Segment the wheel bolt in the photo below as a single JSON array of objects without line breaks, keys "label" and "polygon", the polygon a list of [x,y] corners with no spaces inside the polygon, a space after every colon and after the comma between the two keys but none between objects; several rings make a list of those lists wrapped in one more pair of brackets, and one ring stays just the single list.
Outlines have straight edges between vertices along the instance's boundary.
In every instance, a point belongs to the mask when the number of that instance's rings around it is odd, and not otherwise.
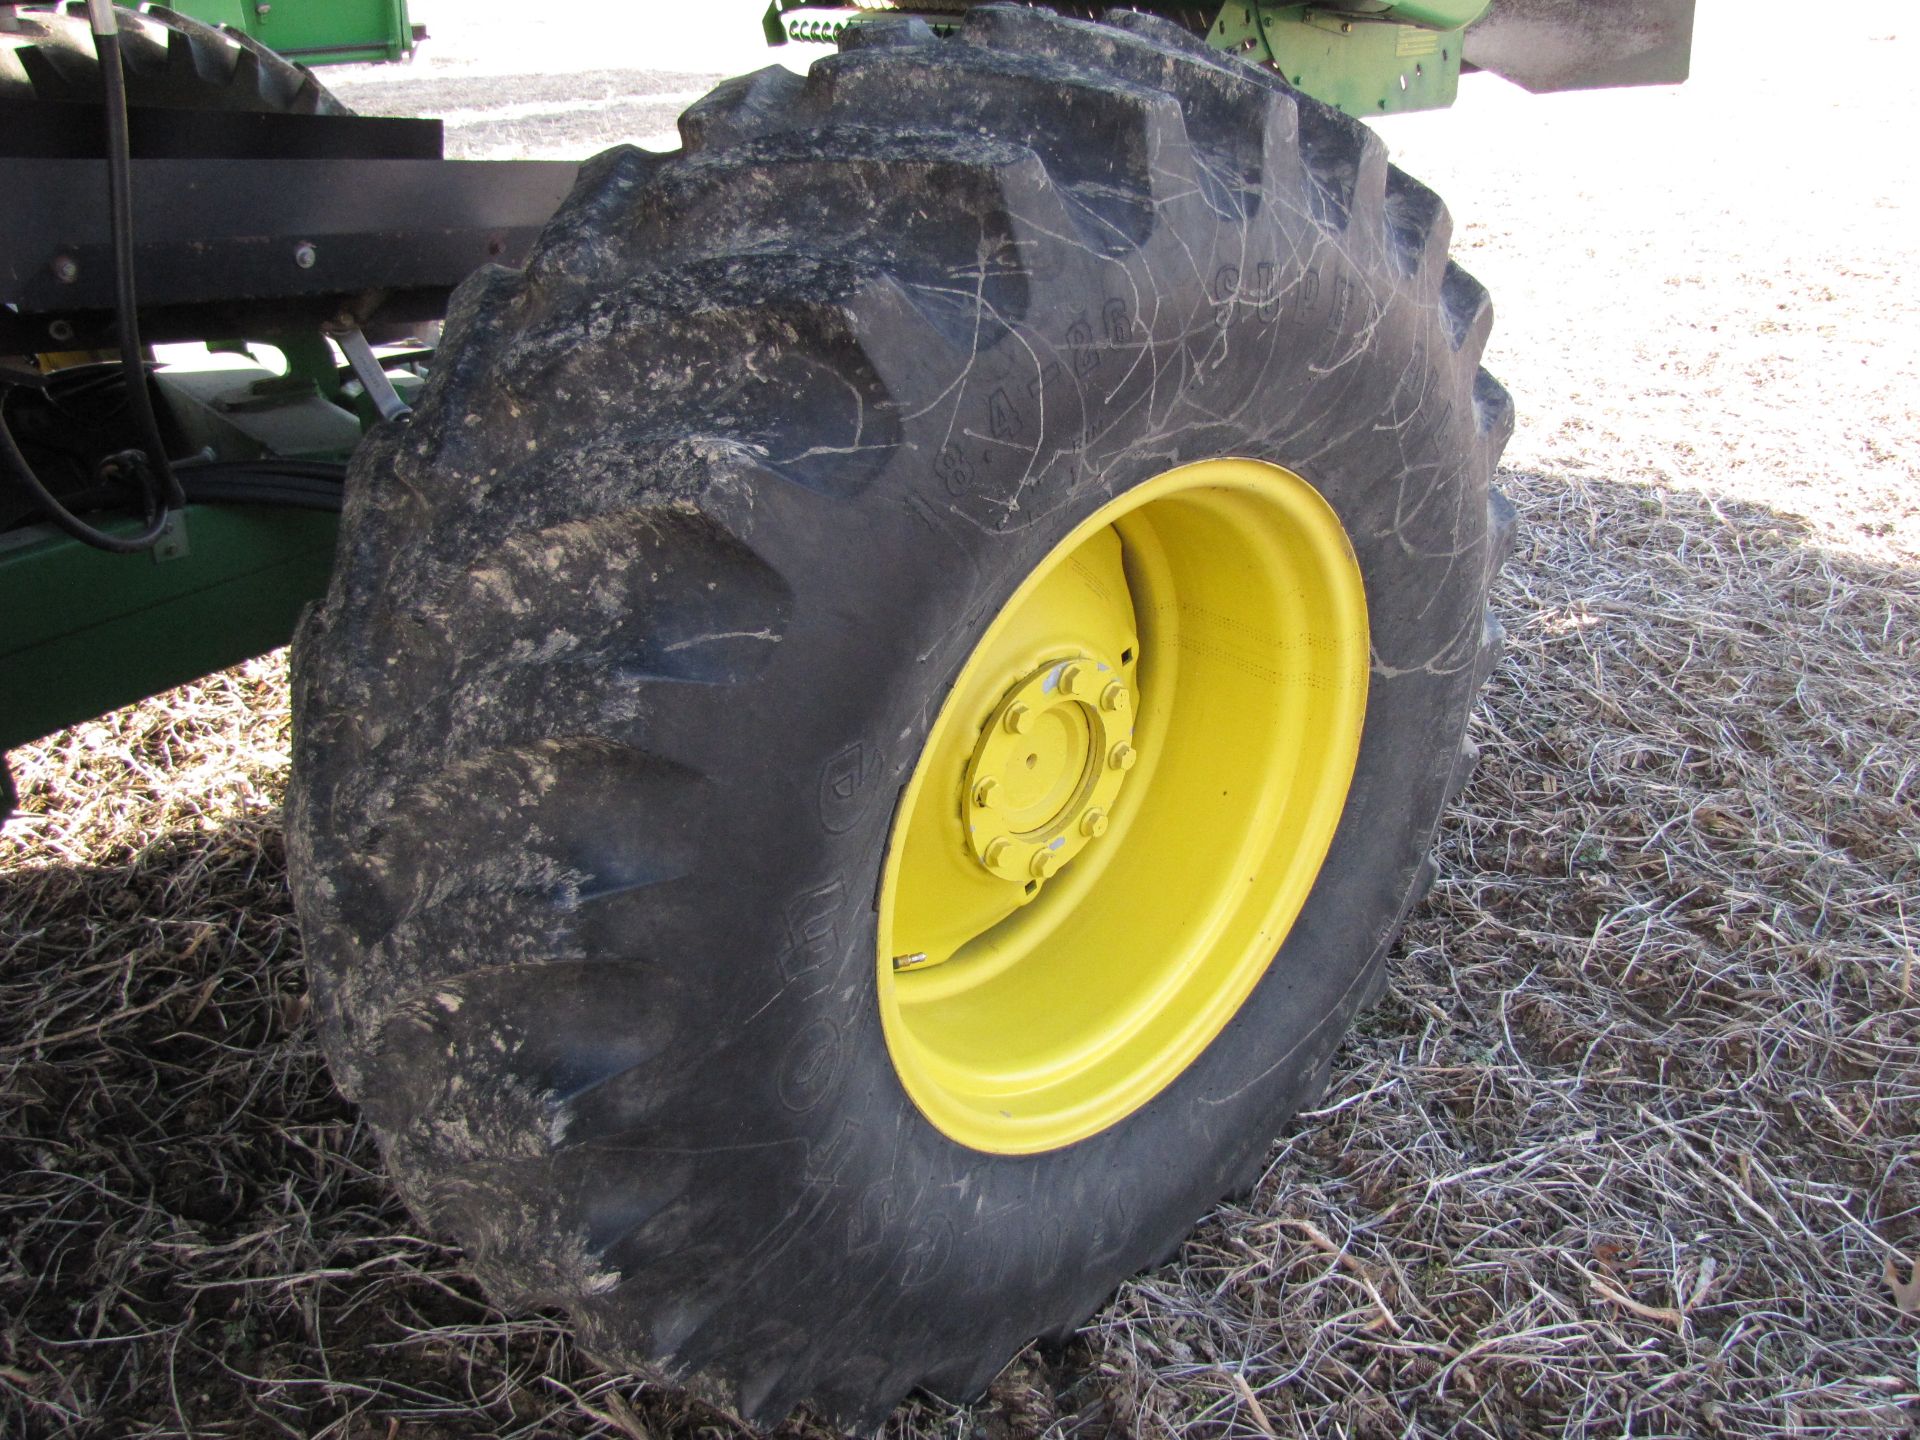
[{"label": "wheel bolt", "polygon": [[990,869],[998,865],[1006,856],[1011,847],[1011,842],[1002,836],[989,842],[982,852],[983,863]]},{"label": "wheel bolt", "polygon": [[1106,833],[1109,825],[1108,815],[1102,810],[1097,808],[1088,811],[1082,818],[1080,826],[1081,833],[1088,838],[1097,838]]},{"label": "wheel bolt", "polygon": [[1064,695],[1075,696],[1081,688],[1085,675],[1084,667],[1076,664],[1069,664],[1062,670],[1058,684],[1059,691]]},{"label": "wheel bolt", "polygon": [[1001,787],[996,777],[988,776],[978,781],[973,790],[973,799],[976,806],[983,808],[989,808],[995,804]]},{"label": "wheel bolt", "polygon": [[1011,733],[1018,735],[1027,733],[1033,726],[1033,717],[1029,707],[1023,704],[1015,704],[1008,709],[1004,717],[1005,728]]},{"label": "wheel bolt", "polygon": [[1057,873],[1061,863],[1058,854],[1051,850],[1042,850],[1034,855],[1030,865],[1030,872],[1035,879],[1045,880]]},{"label": "wheel bolt", "polygon": [[1126,686],[1118,680],[1109,684],[1102,693],[1100,703],[1102,709],[1111,712],[1125,711],[1129,703],[1129,694]]},{"label": "wheel bolt", "polygon": [[1126,771],[1131,769],[1137,761],[1137,753],[1130,744],[1121,743],[1114,746],[1109,753],[1108,762],[1111,768]]}]

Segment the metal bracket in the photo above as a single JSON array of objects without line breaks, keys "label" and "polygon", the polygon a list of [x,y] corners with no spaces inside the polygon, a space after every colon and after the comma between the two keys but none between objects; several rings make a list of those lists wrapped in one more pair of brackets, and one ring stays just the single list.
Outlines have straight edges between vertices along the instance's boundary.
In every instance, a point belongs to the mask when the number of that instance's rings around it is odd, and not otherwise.
[{"label": "metal bracket", "polygon": [[180,510],[174,510],[169,513],[158,538],[150,551],[155,564],[179,560],[188,557],[190,549],[185,516]]},{"label": "metal bracket", "polygon": [[393,421],[407,418],[412,413],[410,408],[399,396],[360,328],[356,326],[329,328],[328,332],[340,346],[352,370],[382,421]]}]

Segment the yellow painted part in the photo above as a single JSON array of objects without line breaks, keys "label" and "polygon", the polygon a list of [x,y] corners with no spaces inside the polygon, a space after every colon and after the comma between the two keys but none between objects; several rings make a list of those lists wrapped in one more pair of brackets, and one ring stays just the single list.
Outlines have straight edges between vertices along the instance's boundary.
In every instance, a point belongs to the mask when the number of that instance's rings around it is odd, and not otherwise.
[{"label": "yellow painted part", "polygon": [[[1093,822],[1108,814],[1126,777],[1126,767],[1114,757],[1132,752],[1134,639],[1129,606],[1124,646],[1097,652],[1070,653],[1042,664],[1010,691],[987,717],[965,777],[963,820],[972,853],[990,873],[1023,887],[1022,904],[1095,837]],[[1074,572],[1063,570],[1057,595],[1036,595],[1036,604],[1061,599],[1056,618],[1078,615],[1094,623],[1118,621],[1122,611],[1097,605],[1098,597]],[[1116,596],[1126,597],[1117,540],[1110,546]],[[1000,668],[989,663],[979,673],[984,682]],[[924,917],[951,929],[950,915]]]},{"label": "yellow painted part", "polygon": [[[1024,581],[987,629],[939,712],[901,802],[883,872],[879,908],[878,995],[889,1052],[904,1087],[927,1119],[953,1140],[984,1152],[1014,1154],[1054,1150],[1102,1131],[1150,1100],[1197,1057],[1249,995],[1296,919],[1324,860],[1351,784],[1365,709],[1370,651],[1363,581],[1345,532],[1328,504],[1298,475],[1265,462],[1220,458],[1171,470],[1108,504],[1070,533]],[[1039,710],[1034,687],[1075,662],[1098,680]],[[990,842],[1053,843],[1066,858],[1036,879],[1029,848],[1014,868]],[[1105,735],[1103,716],[1127,727],[1124,741]],[[1027,706],[1022,734],[1006,720],[1015,705]]]},{"label": "yellow painted part", "polygon": [[112,361],[117,361],[121,358],[118,350],[80,350],[76,351],[44,352],[34,357],[38,369],[43,374],[84,365]]}]

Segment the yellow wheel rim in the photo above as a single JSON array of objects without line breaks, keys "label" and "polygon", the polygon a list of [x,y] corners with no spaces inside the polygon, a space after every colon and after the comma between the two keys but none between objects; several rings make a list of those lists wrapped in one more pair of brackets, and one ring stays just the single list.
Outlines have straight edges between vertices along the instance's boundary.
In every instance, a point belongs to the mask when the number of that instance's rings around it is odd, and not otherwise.
[{"label": "yellow wheel rim", "polygon": [[1366,700],[1370,648],[1363,584],[1347,535],[1329,505],[1298,475],[1264,462],[1225,458],[1173,469],[1106,505],[1069,534],[1024,581],[987,629],[937,715],[896,816],[879,893],[878,993],[888,1049],[903,1085],[926,1119],[955,1141],[991,1153],[1033,1153],[1065,1146],[1106,1129],[1152,1098],[1196,1058],[1248,997],[1299,914],[1328,850],[1353,778]]}]

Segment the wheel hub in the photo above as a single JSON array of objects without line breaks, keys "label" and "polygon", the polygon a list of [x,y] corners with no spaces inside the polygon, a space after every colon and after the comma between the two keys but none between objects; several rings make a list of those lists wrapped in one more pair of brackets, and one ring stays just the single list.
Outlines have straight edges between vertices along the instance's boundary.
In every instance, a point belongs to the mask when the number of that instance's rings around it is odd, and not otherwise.
[{"label": "wheel hub", "polygon": [[1041,886],[1107,829],[1109,813],[1133,761],[1133,696],[1116,659],[1095,653],[1077,654],[1037,668],[1006,694],[983,728],[962,785],[965,826],[973,855],[989,873],[1022,889],[1021,904],[1035,896]]},{"label": "wheel hub", "polygon": [[900,801],[877,898],[878,1002],[896,1074],[924,1116],[953,1140],[988,1153],[1023,1154],[1063,1148],[1115,1124],[1172,1082],[1229,1022],[1279,951],[1330,847],[1356,769],[1371,655],[1363,579],[1340,519],[1306,480],[1272,463],[1226,457],[1180,467],[1130,488],[1065,534],[1003,602],[949,686]]}]

